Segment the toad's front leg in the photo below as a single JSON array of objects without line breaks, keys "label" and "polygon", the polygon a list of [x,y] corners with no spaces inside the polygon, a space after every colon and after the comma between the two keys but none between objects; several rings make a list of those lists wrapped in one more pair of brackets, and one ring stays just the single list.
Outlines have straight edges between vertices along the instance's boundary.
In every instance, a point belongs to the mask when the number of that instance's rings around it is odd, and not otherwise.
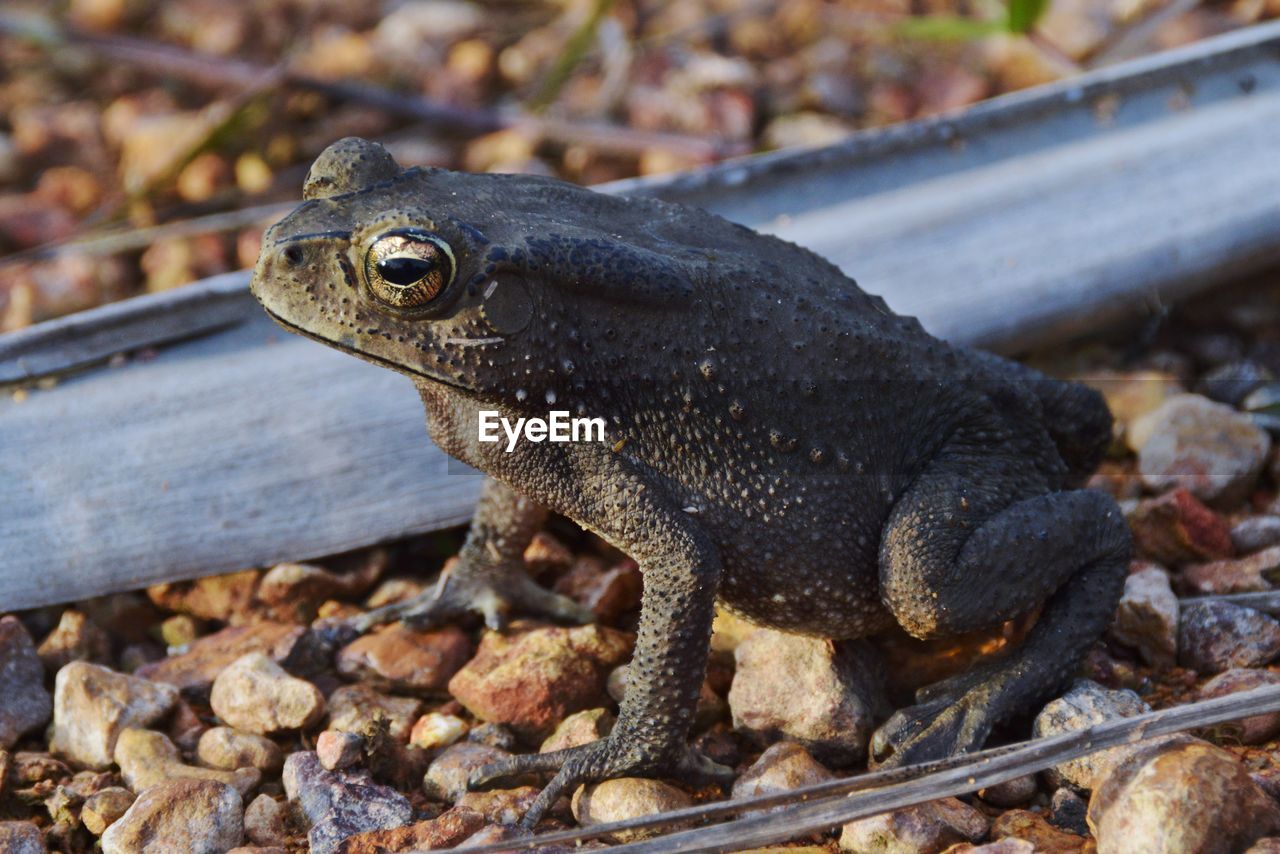
[{"label": "toad's front leg", "polygon": [[607,517],[599,524],[582,521],[639,562],[645,581],[635,653],[629,669],[628,688],[617,723],[608,737],[584,746],[554,753],[516,756],[478,769],[470,781],[473,788],[532,771],[558,771],[525,816],[522,825],[532,828],[560,795],[583,783],[626,776],[671,777],[695,783],[732,781],[732,771],[692,751],[686,741],[706,665],[720,564],[716,548],[687,514],[652,495],[642,482],[614,487],[596,501]]}]

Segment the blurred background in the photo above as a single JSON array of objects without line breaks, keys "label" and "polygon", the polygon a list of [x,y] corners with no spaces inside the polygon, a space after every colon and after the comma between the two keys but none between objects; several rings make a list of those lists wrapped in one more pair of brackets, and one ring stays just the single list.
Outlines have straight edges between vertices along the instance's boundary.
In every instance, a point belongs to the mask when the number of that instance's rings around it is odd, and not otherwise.
[{"label": "blurred background", "polygon": [[41,320],[254,264],[263,228],[288,209],[314,156],[334,139],[353,134],[382,140],[402,164],[547,174],[586,184],[687,168],[753,152],[832,143],[856,131],[959,109],[975,102],[1280,15],[1280,0],[1009,0],[667,0],[412,0],[353,3],[346,0],[69,0],[45,3],[7,2],[0,14],[0,331],[16,330]]}]

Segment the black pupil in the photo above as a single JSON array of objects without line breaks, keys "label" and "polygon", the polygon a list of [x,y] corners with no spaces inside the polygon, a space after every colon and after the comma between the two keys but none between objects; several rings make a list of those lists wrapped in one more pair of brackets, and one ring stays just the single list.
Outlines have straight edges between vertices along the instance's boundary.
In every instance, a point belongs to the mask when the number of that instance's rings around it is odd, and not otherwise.
[{"label": "black pupil", "polygon": [[410,285],[420,280],[434,270],[436,265],[436,261],[412,257],[396,257],[377,261],[378,272],[386,281],[396,285]]}]

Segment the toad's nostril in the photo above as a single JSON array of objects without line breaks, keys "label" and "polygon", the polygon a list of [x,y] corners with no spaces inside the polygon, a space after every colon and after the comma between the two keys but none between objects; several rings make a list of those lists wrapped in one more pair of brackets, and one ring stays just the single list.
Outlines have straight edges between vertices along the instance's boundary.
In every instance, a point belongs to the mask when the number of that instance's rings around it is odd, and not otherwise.
[{"label": "toad's nostril", "polygon": [[289,245],[282,251],[282,257],[285,263],[291,267],[298,267],[304,262],[304,251],[300,246],[294,245]]}]

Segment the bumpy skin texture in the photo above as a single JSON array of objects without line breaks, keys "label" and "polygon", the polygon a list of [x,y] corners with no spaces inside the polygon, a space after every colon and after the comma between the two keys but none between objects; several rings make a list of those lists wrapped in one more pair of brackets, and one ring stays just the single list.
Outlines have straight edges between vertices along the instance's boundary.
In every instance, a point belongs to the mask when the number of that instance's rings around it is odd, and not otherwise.
[{"label": "bumpy skin texture", "polygon": [[[1121,591],[1130,547],[1127,528],[1113,500],[1098,492],[1073,490],[1095,466],[1110,435],[1110,415],[1098,394],[993,356],[941,343],[813,253],[698,210],[647,199],[614,198],[545,178],[400,169],[380,146],[350,138],[334,144],[311,167],[304,204],[267,233],[252,290],[272,316],[292,330],[408,375],[421,391],[431,435],[445,451],[493,476],[456,568],[423,600],[369,616],[356,629],[399,616],[425,624],[475,610],[496,628],[514,611],[582,621],[582,609],[533,585],[520,569],[520,554],[549,508],[596,532],[640,562],[646,583],[632,675],[616,729],[603,741],[564,753],[516,758],[477,774],[475,785],[531,769],[560,770],[525,820],[536,821],[558,794],[584,780],[642,774],[725,780],[726,770],[691,752],[685,740],[703,673],[715,601],[759,624],[828,638],[866,637],[897,623],[918,637],[937,637],[990,626],[1046,606],[1031,636],[1010,655],[919,693],[919,705],[899,712],[878,732],[873,747],[891,763],[914,762],[980,747],[994,723],[1026,709],[1060,686],[1108,622]],[[371,292],[367,253],[381,235],[411,227],[450,247],[457,268],[446,288],[419,308],[390,308]],[[477,411],[497,410],[512,420],[557,409],[607,420],[605,442],[486,444],[477,441]]]}]

